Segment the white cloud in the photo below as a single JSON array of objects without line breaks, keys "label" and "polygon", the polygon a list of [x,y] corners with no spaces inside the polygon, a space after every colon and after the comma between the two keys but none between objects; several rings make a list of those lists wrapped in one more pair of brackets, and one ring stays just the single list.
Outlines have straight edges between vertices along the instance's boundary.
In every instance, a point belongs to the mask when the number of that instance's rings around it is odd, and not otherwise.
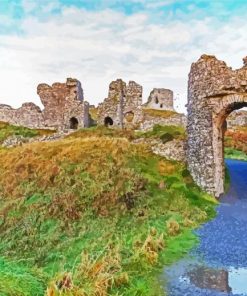
[{"label": "white cloud", "polygon": [[[36,85],[41,82],[51,83],[57,81],[65,81],[65,78],[71,76],[79,79],[82,83],[86,98],[92,103],[97,103],[101,101],[107,96],[108,86],[111,80],[121,77],[126,80],[134,80],[144,86],[144,99],[147,99],[148,94],[153,87],[164,87],[173,89],[175,94],[180,93],[179,110],[184,110],[186,99],[187,77],[191,63],[199,58],[202,53],[216,54],[219,58],[224,59],[234,66],[241,66],[241,58],[247,54],[246,49],[247,37],[246,33],[247,25],[243,20],[237,18],[229,20],[226,24],[217,22],[211,18],[196,20],[192,19],[185,22],[177,20],[161,23],[154,23],[146,13],[140,13],[129,16],[109,9],[97,12],[91,12],[81,9],[63,7],[60,15],[54,15],[42,20],[30,16],[23,20],[20,29],[26,34],[18,35],[1,36],[0,43],[0,79],[1,83],[0,92],[0,102],[18,106],[25,101],[33,101],[39,104],[39,99],[36,94]],[[26,10],[33,10],[33,1],[26,1]]]}]

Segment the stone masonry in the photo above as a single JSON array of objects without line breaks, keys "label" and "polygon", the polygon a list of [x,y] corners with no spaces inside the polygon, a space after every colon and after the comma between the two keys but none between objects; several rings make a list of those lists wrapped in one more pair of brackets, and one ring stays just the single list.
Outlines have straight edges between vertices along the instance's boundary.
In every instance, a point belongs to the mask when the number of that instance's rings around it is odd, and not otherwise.
[{"label": "stone masonry", "polygon": [[[152,91],[146,104],[142,104],[142,86],[131,80],[127,85],[122,79],[118,79],[110,83],[108,97],[98,107],[98,123],[102,125],[138,129],[145,130],[152,129],[154,125],[158,124],[163,125],[186,125],[186,116],[175,112],[173,106],[173,91],[166,89],[155,89]],[[156,97],[159,102],[157,108]],[[148,112],[151,110],[158,111],[158,112]]]},{"label": "stone masonry", "polygon": [[55,83],[51,86],[44,84],[38,85],[37,92],[45,109],[42,110],[33,103],[24,103],[19,109],[14,109],[7,105],[0,105],[0,121],[8,122],[15,125],[19,125],[34,128],[52,128],[60,130],[68,129],[72,128],[73,129],[80,127],[87,127],[89,120],[88,109],[89,111],[89,104],[84,101],[82,88],[80,82],[75,79],[68,78],[66,83]]},{"label": "stone masonry", "polygon": [[234,70],[227,66],[225,62],[218,60],[215,56],[203,55],[197,62],[192,64],[189,76],[188,89],[188,122],[187,126],[188,138],[187,160],[190,171],[197,184],[209,193],[213,194],[217,197],[224,192],[224,162],[223,143],[224,133],[226,129],[226,117],[233,111],[247,106],[247,56],[244,60],[244,66],[238,70]]},{"label": "stone masonry", "polygon": [[110,126],[125,127],[129,127],[134,128],[139,121],[142,113],[141,107],[142,101],[142,86],[133,81],[131,81],[127,84],[120,79],[118,79],[110,83],[109,89],[108,96],[103,103],[99,104],[98,109],[98,123],[104,125]]},{"label": "stone masonry", "polygon": [[229,116],[227,119],[227,128],[234,128],[239,126],[243,126],[247,127],[247,111],[243,110],[244,111],[233,111]]},{"label": "stone masonry", "polygon": [[174,111],[173,100],[173,91],[169,90],[171,89],[158,88],[154,88],[151,92],[148,99],[147,104],[146,102],[145,107],[154,109],[163,110],[167,110]]}]

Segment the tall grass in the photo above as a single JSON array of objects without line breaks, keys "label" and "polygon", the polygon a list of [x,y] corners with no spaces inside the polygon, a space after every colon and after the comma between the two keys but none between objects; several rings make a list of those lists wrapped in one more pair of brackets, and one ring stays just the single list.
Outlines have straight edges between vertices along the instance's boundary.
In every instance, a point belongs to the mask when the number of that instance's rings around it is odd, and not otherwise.
[{"label": "tall grass", "polygon": [[[197,240],[190,230],[214,216],[215,201],[209,196],[203,193],[193,182],[184,164],[170,161],[152,154],[146,146],[131,144],[129,140],[134,135],[126,131],[99,129],[79,130],[64,140],[48,143],[35,143],[0,151],[0,254],[7,263],[7,269],[0,264],[0,271],[7,280],[0,285],[0,295],[85,295],[89,296],[108,295],[164,295],[157,276],[164,264],[169,264],[184,254]],[[13,271],[12,265],[17,266],[9,280],[8,276]]]}]

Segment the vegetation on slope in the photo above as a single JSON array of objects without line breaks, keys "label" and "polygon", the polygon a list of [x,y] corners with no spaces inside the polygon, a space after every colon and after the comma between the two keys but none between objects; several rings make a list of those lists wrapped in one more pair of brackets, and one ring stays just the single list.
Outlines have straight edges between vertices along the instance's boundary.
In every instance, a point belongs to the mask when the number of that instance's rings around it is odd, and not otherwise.
[{"label": "vegetation on slope", "polygon": [[174,116],[178,114],[176,111],[166,110],[159,110],[148,108],[143,108],[143,113],[147,115],[155,117],[168,118]]},{"label": "vegetation on slope", "polygon": [[142,138],[158,138],[162,140],[164,142],[163,143],[174,140],[174,139],[185,140],[186,138],[186,132],[184,127],[182,126],[172,126],[174,125],[167,126],[155,125],[152,130],[144,132],[140,132],[142,131],[136,133],[135,136],[137,138],[141,137]]},{"label": "vegetation on slope", "polygon": [[225,148],[225,158],[234,159],[247,161],[247,154],[240,150],[238,150],[230,148]]},{"label": "vegetation on slope", "polygon": [[0,143],[1,143],[9,137],[12,136],[21,136],[26,138],[30,138],[38,136],[47,135],[55,132],[51,130],[42,130],[44,129],[37,130],[19,126],[14,126],[9,124],[5,122],[0,122]]},{"label": "vegetation on slope", "polygon": [[21,147],[0,150],[0,295],[12,296],[42,295],[103,295],[163,295],[158,278],[158,273],[165,264],[169,264],[183,255],[194,245],[197,240],[190,230],[214,216],[214,201],[194,184],[184,164],[170,161],[152,154],[146,146],[131,144],[128,139],[132,137],[128,131],[126,135],[124,131],[95,128],[76,132],[66,139],[54,142],[26,144]]}]

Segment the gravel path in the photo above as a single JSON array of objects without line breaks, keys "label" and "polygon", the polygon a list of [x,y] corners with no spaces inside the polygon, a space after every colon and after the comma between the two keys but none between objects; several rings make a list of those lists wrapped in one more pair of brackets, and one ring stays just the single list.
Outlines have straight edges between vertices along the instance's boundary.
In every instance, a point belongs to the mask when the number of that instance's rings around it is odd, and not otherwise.
[{"label": "gravel path", "polygon": [[190,253],[189,257],[180,261],[164,271],[165,277],[168,278],[168,296],[214,296],[231,295],[238,296],[247,295],[247,162],[232,160],[227,160],[227,165],[229,169],[231,177],[231,187],[228,193],[222,199],[221,203],[217,209],[218,214],[215,219],[205,224],[195,232],[200,238],[200,244]]}]

